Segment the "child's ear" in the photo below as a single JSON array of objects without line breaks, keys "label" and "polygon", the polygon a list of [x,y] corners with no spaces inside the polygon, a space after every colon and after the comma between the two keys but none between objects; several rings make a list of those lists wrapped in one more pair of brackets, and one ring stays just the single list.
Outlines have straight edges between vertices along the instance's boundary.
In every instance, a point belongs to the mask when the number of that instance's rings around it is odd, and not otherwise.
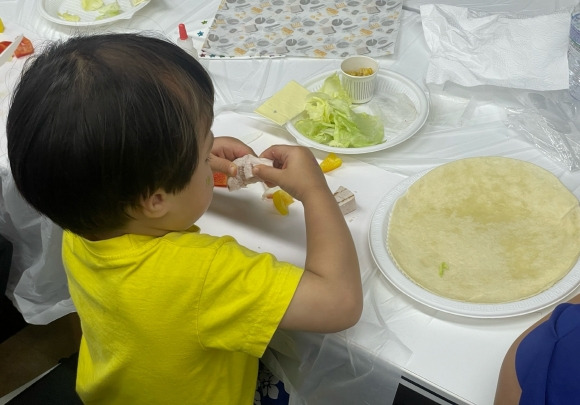
[{"label": "child's ear", "polygon": [[169,207],[168,200],[168,196],[166,192],[161,189],[157,189],[153,194],[146,198],[142,198],[141,201],[142,214],[147,218],[154,219],[159,218],[165,215],[168,211]]}]

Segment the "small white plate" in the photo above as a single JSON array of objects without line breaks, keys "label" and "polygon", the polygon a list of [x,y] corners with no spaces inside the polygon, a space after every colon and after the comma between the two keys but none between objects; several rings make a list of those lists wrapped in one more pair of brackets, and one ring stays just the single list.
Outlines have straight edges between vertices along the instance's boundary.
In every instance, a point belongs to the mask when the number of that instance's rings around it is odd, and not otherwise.
[{"label": "small white plate", "polygon": [[[385,149],[392,147],[408,139],[420,130],[427,120],[429,112],[429,104],[428,99],[425,93],[415,82],[401,74],[387,70],[378,73],[375,97],[369,103],[355,106],[354,111],[371,113],[371,109],[374,103],[379,99],[381,94],[389,93],[392,94],[403,94],[407,96],[413,104],[417,113],[415,120],[400,131],[395,132],[385,129],[385,135],[382,143],[375,145],[356,148],[348,148],[334,147],[319,143],[303,135],[294,127],[294,123],[298,120],[302,119],[304,113],[290,121],[286,125],[287,130],[295,137],[297,142],[302,145],[329,152],[344,154],[361,154],[379,151]],[[302,85],[311,91],[316,91],[320,89],[325,79],[336,72],[332,71],[317,76],[304,84]]]},{"label": "small white plate", "polygon": [[[134,7],[130,0],[117,0],[122,11],[118,15],[108,18],[97,20],[100,15],[97,11],[84,11],[81,5],[81,0],[40,0],[37,4],[40,13],[44,18],[57,24],[76,27],[95,26],[109,24],[119,20],[132,18],[133,14],[149,4],[151,0],[146,0]],[[80,21],[74,22],[65,20],[59,17],[59,13],[67,13],[80,16]],[[111,0],[104,0],[105,4],[110,4]]]},{"label": "small white plate", "polygon": [[506,303],[484,304],[466,302],[449,299],[430,292],[416,284],[397,268],[388,252],[387,243],[387,237],[388,225],[392,208],[399,197],[403,195],[412,184],[429,171],[425,171],[404,180],[384,196],[372,216],[369,234],[369,242],[372,255],[380,270],[387,279],[400,291],[418,302],[435,309],[457,315],[475,318],[505,318],[534,312],[550,306],[570,294],[580,284],[580,261],[573,267],[567,275],[550,288],[534,296],[522,300]]}]

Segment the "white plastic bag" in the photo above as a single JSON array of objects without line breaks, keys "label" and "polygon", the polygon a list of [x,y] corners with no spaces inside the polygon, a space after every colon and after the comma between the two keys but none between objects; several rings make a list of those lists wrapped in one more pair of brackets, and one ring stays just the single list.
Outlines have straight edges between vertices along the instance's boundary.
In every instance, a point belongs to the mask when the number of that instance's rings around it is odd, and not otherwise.
[{"label": "white plastic bag", "polygon": [[28,323],[35,324],[47,324],[67,314],[75,311],[68,289],[66,277],[61,258],[61,252],[62,230],[51,221],[41,215],[23,200],[15,186],[11,175],[8,169],[2,167],[0,174],[2,181],[0,200],[2,207],[0,221],[0,233],[13,244],[14,249],[6,294],[12,301]]}]

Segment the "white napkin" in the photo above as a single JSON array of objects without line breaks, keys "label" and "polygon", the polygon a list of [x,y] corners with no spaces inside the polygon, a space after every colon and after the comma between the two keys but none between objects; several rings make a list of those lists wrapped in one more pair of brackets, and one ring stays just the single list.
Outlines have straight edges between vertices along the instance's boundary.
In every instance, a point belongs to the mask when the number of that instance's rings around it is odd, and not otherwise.
[{"label": "white napkin", "polygon": [[546,15],[530,16],[511,14],[495,14],[479,12],[460,7],[429,4],[420,7],[424,35],[431,52],[426,81],[430,83],[440,84],[451,81],[464,86],[491,85],[514,88],[538,90],[559,90],[568,88],[568,74],[567,51],[570,21],[570,14],[564,11]]}]

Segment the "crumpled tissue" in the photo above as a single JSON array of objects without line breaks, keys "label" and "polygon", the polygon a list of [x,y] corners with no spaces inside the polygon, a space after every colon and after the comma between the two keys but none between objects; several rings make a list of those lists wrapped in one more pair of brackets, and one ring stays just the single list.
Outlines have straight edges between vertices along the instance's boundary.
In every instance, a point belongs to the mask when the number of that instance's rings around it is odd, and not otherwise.
[{"label": "crumpled tissue", "polygon": [[530,16],[514,14],[496,14],[473,11],[467,8],[443,5],[428,4],[420,7],[424,35],[431,53],[426,79],[427,83],[443,84],[448,81],[469,87],[481,85],[493,85],[503,87],[536,90],[559,90],[568,88],[568,73],[567,52],[570,22],[570,12],[563,11],[545,15]]}]

